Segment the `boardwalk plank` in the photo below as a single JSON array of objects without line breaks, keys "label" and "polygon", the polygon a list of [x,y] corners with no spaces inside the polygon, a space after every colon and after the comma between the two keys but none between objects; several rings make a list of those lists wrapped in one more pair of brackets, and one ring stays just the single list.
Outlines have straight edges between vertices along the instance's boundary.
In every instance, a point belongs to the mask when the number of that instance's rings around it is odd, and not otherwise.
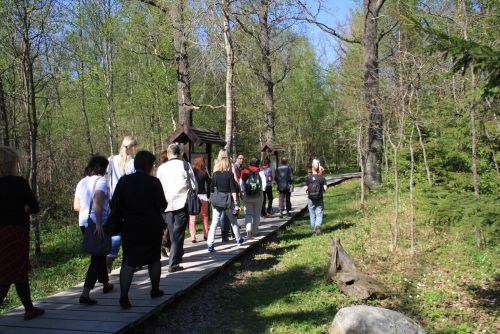
[{"label": "boardwalk plank", "polygon": [[0,326],[0,334],[108,334],[113,332],[94,331],[90,332],[91,331],[69,330],[59,330],[55,329],[37,328],[35,332],[33,328],[12,327]]}]

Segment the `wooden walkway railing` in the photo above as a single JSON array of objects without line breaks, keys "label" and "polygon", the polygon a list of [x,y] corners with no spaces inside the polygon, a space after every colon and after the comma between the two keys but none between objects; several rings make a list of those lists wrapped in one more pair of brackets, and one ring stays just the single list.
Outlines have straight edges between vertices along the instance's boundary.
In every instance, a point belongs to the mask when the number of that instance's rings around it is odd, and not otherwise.
[{"label": "wooden walkway railing", "polygon": [[[185,270],[173,273],[167,273],[167,259],[162,260],[163,269],[161,277],[160,288],[166,292],[164,296],[154,299],[149,298],[150,286],[147,270],[142,270],[135,273],[133,284],[130,290],[129,297],[133,306],[127,310],[122,310],[118,303],[119,293],[119,286],[118,279],[119,269],[115,269],[110,276],[110,281],[115,284],[115,289],[109,294],[101,294],[99,284],[92,293],[92,297],[98,299],[98,304],[92,306],[80,305],[78,300],[83,284],[82,283],[70,289],[36,301],[35,305],[46,309],[46,313],[42,316],[28,321],[23,320],[24,309],[20,307],[0,315],[0,334],[98,334],[121,333],[136,326],[179,296],[194,288],[209,277],[221,270],[256,245],[273,234],[279,229],[290,222],[293,217],[307,208],[307,197],[305,193],[305,187],[297,187],[292,194],[292,218],[288,217],[281,219],[276,215],[272,218],[261,220],[259,236],[247,241],[239,247],[231,242],[221,243],[220,238],[216,238],[216,252],[208,254],[205,242],[191,243],[187,240],[185,244],[185,252],[182,265]],[[337,184],[349,179],[359,177],[359,173],[352,173],[327,178],[329,186]],[[241,218],[239,222],[243,229],[244,236],[244,224]],[[277,207],[277,198],[272,206]]]}]

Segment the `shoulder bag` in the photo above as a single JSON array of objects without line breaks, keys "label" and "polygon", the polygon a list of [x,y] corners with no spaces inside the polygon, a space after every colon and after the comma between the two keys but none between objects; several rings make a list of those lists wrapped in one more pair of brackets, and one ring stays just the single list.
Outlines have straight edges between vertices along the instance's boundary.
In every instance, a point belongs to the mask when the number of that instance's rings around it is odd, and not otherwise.
[{"label": "shoulder bag", "polygon": [[214,190],[210,197],[210,202],[212,203],[213,207],[221,209],[227,209],[231,207],[231,193],[227,193],[219,192],[218,189],[216,181],[216,176],[214,173],[213,178],[214,186]]},{"label": "shoulder bag", "polygon": [[187,202],[187,206],[188,214],[191,215],[197,215],[200,213],[201,209],[201,202],[196,191],[197,190],[192,187],[190,180],[189,166],[187,162],[183,161],[185,171],[186,171],[187,178],[186,179],[186,183],[188,187],[188,192],[186,202]]},{"label": "shoulder bag", "polygon": [[112,245],[110,236],[106,235],[101,239],[96,233],[96,224],[91,218],[91,214],[93,202],[93,197],[96,185],[98,178],[94,183],[89,209],[89,213],[87,223],[87,227],[84,234],[82,245],[82,251],[89,254],[94,255],[103,256],[107,255],[110,251]]}]

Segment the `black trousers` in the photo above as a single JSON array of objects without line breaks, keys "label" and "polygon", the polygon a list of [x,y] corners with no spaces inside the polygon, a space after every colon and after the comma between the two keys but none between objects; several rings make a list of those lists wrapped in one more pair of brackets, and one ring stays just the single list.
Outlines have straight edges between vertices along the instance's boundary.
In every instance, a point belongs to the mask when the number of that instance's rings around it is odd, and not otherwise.
[{"label": "black trousers", "polygon": [[[267,214],[265,213],[272,214],[272,204],[273,198],[272,187],[266,187],[264,192],[263,193],[263,202],[262,206],[261,215],[264,216]],[[266,208],[266,200],[267,202],[267,211]]]},{"label": "black trousers", "polygon": [[[25,280],[27,281],[20,283],[15,283],[15,287],[18,295],[26,311],[32,310],[34,307],[32,303],[30,292],[30,288],[28,279]],[[7,284],[3,285],[0,285],[0,305],[3,303],[8,292],[11,284]]]},{"label": "black trousers", "polygon": [[170,268],[171,267],[178,265],[182,262],[182,259],[184,252],[183,248],[184,244],[184,236],[188,221],[189,216],[187,212],[187,208],[185,207],[179,210],[166,212],[166,220],[169,232],[170,239],[171,243],[169,261]]},{"label": "black trousers", "polygon": [[[91,255],[90,263],[86,275],[84,286],[88,288],[93,289],[95,286],[96,281],[99,281],[101,283],[105,283],[109,281],[109,278],[106,265],[106,255],[103,256]],[[86,227],[84,226],[79,227],[84,235]]]},{"label": "black trousers", "polygon": [[279,192],[279,205],[280,211],[283,211],[285,208],[285,203],[287,212],[291,211],[291,203],[290,199],[291,193],[290,191]]}]

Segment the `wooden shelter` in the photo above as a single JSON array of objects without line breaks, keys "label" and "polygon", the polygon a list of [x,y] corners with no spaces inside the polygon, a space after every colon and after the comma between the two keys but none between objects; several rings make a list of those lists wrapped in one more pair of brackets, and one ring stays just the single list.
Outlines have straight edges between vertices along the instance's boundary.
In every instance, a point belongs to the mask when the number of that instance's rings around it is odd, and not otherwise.
[{"label": "wooden shelter", "polygon": [[270,158],[270,168],[271,166],[273,172],[273,176],[274,176],[274,172],[278,166],[279,156],[279,152],[284,152],[285,150],[282,146],[274,142],[270,141],[264,143],[261,148],[261,152],[266,156]]},{"label": "wooden shelter", "polygon": [[212,158],[212,145],[218,145],[222,147],[226,146],[226,141],[219,135],[218,131],[210,129],[195,128],[188,125],[183,124],[178,128],[168,137],[167,142],[170,143],[182,143],[184,146],[184,153],[187,160],[191,162],[192,155],[196,146],[206,145],[205,153],[207,154],[206,162],[208,170],[211,170]]}]

